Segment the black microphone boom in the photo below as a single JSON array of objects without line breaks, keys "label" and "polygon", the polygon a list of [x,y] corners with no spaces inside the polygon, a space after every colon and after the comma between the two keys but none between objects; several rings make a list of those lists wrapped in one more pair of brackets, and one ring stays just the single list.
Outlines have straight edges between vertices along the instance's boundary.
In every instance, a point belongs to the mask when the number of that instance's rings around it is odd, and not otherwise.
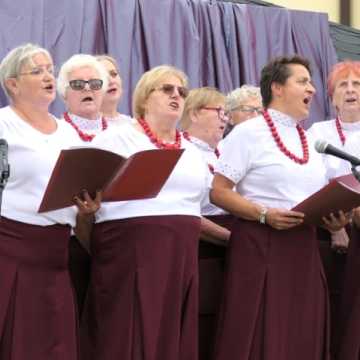
[{"label": "black microphone boom", "polygon": [[352,155],[347,153],[340,149],[330,144],[323,140],[317,140],[315,143],[315,147],[316,151],[320,153],[324,153],[330,155],[343,159],[350,162],[353,166],[359,166],[360,164],[360,159]]}]

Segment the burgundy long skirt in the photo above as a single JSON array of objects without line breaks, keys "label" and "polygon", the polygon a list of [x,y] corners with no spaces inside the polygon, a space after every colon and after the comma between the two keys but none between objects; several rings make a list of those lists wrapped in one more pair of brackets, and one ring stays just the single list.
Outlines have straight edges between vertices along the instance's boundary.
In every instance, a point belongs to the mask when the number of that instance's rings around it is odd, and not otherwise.
[{"label": "burgundy long skirt", "polygon": [[329,360],[329,309],[326,282],[321,263],[314,229],[304,226],[284,231],[278,231],[258,223],[238,219],[233,228],[227,255],[223,303],[220,312],[214,358],[218,360]]},{"label": "burgundy long skirt", "polygon": [[85,319],[90,342],[85,343],[84,360],[141,360],[196,360],[198,356],[197,339],[198,291],[197,254],[198,237],[200,230],[200,218],[191,216],[150,216],[104,222],[95,226],[91,245],[92,259],[91,277]]},{"label": "burgundy long skirt", "polygon": [[360,360],[360,283],[359,279],[360,269],[360,230],[354,225],[351,232],[350,242],[346,267],[344,285],[342,294],[339,324],[340,331],[338,349],[336,359],[341,360]]},{"label": "burgundy long skirt", "polygon": [[[213,348],[216,326],[216,319],[222,295],[225,256],[227,248],[224,246],[217,245],[204,241],[200,237],[198,259],[199,257],[199,360],[209,360],[211,356],[211,352]],[[230,230],[235,218],[231,215],[216,215],[212,216],[205,216],[211,221]]]},{"label": "burgundy long skirt", "polygon": [[7,219],[1,217],[0,222],[0,360],[78,360],[78,334],[73,293],[67,268],[68,262],[68,244],[70,237],[70,228],[62,225],[42,226],[31,225]]}]

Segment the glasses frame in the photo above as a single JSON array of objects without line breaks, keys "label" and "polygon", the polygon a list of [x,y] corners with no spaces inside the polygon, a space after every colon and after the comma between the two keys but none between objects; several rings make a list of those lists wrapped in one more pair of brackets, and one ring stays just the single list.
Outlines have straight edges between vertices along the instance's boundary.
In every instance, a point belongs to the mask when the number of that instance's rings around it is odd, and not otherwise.
[{"label": "glasses frame", "polygon": [[18,76],[25,76],[29,75],[34,76],[41,76],[47,73],[55,77],[56,75],[56,71],[57,71],[56,67],[53,66],[50,68],[45,67],[41,66],[36,66],[38,67],[33,67],[30,71],[19,73]]},{"label": "glasses frame", "polygon": [[[75,91],[81,91],[85,89],[86,85],[87,83],[89,88],[89,89],[95,91],[101,90],[103,85],[103,80],[101,79],[91,79],[87,80],[79,79],[73,79],[68,82],[70,88]],[[98,82],[101,85],[99,86],[94,86],[94,81]],[[81,87],[77,87],[77,86],[73,84],[77,83],[82,84]]]},{"label": "glasses frame", "polygon": [[152,89],[151,91],[156,91],[154,90],[161,91],[165,94],[171,96],[174,94],[176,88],[178,93],[181,98],[186,99],[189,93],[189,89],[187,87],[170,84],[165,83],[158,87]]},{"label": "glasses frame", "polygon": [[216,111],[219,119],[224,120],[222,121],[228,122],[229,118],[229,117],[224,108],[220,107],[216,107],[204,106],[205,107],[201,107],[201,109],[213,111]]},{"label": "glasses frame", "polygon": [[240,111],[246,113],[254,113],[261,114],[263,111],[263,107],[257,107],[249,105],[239,105],[239,106],[235,108],[232,110],[230,111]]}]

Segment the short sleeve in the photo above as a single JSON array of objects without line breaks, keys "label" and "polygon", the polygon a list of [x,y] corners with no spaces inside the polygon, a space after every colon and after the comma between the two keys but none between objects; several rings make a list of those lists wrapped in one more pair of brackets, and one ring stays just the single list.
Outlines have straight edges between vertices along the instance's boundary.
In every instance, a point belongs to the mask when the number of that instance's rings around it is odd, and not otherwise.
[{"label": "short sleeve", "polygon": [[214,171],[224,176],[236,184],[243,178],[249,169],[251,161],[250,156],[251,155],[250,146],[252,136],[249,136],[250,132],[248,126],[237,125],[222,144],[220,157]]}]

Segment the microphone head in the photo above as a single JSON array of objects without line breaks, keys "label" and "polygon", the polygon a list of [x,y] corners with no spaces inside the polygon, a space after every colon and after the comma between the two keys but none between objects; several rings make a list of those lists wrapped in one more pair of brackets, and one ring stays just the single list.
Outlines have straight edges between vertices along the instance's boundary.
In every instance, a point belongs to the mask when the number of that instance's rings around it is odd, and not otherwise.
[{"label": "microphone head", "polygon": [[1,138],[0,141],[0,146],[3,147],[3,146],[7,147],[8,145],[7,141],[5,139]]},{"label": "microphone head", "polygon": [[328,145],[328,142],[324,141],[326,140],[319,139],[317,141],[316,139],[314,146],[316,151],[320,153],[325,153],[326,149]]}]

